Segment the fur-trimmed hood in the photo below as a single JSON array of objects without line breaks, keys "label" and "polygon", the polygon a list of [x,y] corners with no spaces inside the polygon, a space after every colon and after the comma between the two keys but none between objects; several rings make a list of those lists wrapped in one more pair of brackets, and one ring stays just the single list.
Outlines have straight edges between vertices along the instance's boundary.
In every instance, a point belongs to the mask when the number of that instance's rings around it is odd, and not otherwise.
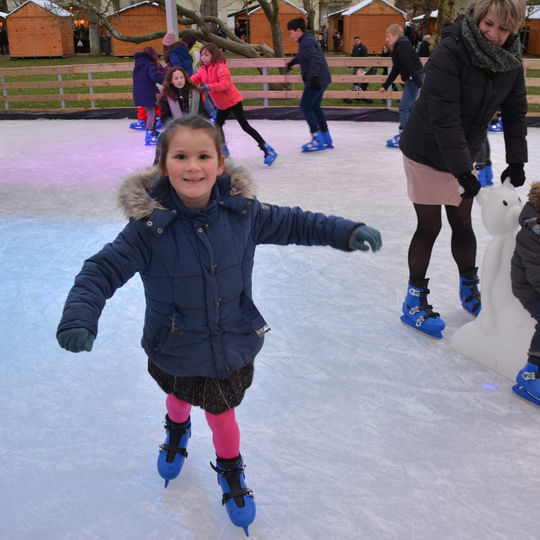
[{"label": "fur-trimmed hood", "polygon": [[[165,208],[153,197],[151,192],[163,177],[158,167],[149,167],[129,175],[121,182],[118,192],[118,205],[128,219],[142,219],[151,215],[156,210]],[[251,199],[255,198],[255,191],[252,179],[244,166],[236,165],[230,161],[226,161],[224,173],[216,180],[222,197],[232,196],[239,196]]]}]

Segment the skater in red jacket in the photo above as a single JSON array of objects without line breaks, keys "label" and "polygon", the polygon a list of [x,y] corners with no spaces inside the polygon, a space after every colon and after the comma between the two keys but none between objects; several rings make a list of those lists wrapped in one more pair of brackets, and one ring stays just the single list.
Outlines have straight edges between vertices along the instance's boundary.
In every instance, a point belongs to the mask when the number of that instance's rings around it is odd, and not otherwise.
[{"label": "skater in red jacket", "polygon": [[[230,72],[226,64],[225,58],[221,50],[214,44],[208,43],[202,47],[200,55],[201,65],[200,69],[191,77],[191,81],[198,85],[201,91],[208,91],[213,102],[218,110],[215,123],[221,129],[231,111],[238,121],[242,129],[253,138],[264,153],[264,164],[271,166],[277,156],[275,151],[248,122],[245,116],[242,103],[242,96],[232,81]],[[223,152],[228,156],[228,151],[226,145]]]}]

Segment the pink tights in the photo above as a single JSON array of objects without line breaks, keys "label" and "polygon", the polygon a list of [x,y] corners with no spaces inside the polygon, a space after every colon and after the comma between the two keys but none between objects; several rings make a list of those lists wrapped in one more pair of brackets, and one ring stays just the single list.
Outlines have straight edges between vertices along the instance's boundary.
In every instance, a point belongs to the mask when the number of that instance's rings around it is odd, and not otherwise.
[{"label": "pink tights", "polygon": [[[217,457],[224,459],[232,459],[238,457],[240,453],[240,434],[238,425],[235,418],[235,413],[234,409],[229,409],[223,413],[215,415],[205,411],[206,418],[213,435],[213,442]],[[185,422],[189,417],[192,405],[175,397],[174,395],[168,394],[166,400],[166,406],[169,418],[174,422],[179,423]]]}]

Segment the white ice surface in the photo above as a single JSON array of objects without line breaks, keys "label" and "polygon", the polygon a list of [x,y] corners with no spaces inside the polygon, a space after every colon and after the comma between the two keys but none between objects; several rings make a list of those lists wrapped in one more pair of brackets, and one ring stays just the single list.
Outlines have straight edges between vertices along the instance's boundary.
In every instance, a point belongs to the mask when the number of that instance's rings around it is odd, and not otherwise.
[{"label": "white ice surface", "polygon": [[[255,492],[258,515],[250,530],[253,539],[482,540],[539,539],[535,508],[539,498],[540,410],[513,395],[510,380],[452,350],[449,337],[471,318],[459,305],[457,272],[450,253],[449,228],[446,223],[435,247],[430,270],[431,301],[448,324],[443,341],[431,340],[398,322],[406,288],[408,243],[415,226],[413,208],[406,196],[400,151],[383,146],[398,126],[391,123],[334,122],[330,125],[336,149],[304,155],[298,149],[309,138],[303,121],[253,121],[254,125],[281,156],[271,168],[264,167],[258,147],[231,121],[225,126],[232,155],[252,168],[260,200],[360,219],[382,231],[385,245],[379,254],[345,253],[326,248],[262,246],[258,249],[254,275],[254,298],[272,329],[256,362],[255,381],[238,411],[248,484]],[[146,372],[146,358],[140,347],[144,300],[139,278],[132,279],[106,304],[93,352],[75,355],[59,349],[54,336],[65,297],[84,259],[113,239],[124,223],[114,203],[114,189],[122,175],[152,162],[154,149],[142,146],[143,133],[128,130],[128,120],[1,121],[0,132],[0,538],[9,540],[240,539],[245,535],[228,521],[210,460],[214,458],[209,429],[200,410],[195,410],[188,458],[181,476],[164,489],[155,464],[159,444],[163,442],[164,395]],[[530,129],[528,177],[540,181],[540,129]],[[495,173],[504,167],[503,135],[490,133]],[[474,219],[481,261],[488,237],[475,206]],[[518,190],[524,200],[529,184]]]}]

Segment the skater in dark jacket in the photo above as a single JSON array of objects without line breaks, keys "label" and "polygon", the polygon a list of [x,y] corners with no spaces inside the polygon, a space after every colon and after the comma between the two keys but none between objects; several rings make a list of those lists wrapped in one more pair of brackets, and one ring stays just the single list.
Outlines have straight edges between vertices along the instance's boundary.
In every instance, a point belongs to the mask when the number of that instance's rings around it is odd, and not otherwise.
[{"label": "skater in dark jacket", "polygon": [[408,251],[409,275],[408,293],[403,305],[402,321],[427,334],[441,338],[445,323],[427,302],[427,271],[433,246],[441,228],[441,206],[445,206],[448,220],[452,229],[451,249],[460,275],[459,295],[464,309],[476,316],[481,308],[476,261],[476,240],[471,223],[472,200],[481,187],[474,173],[474,163],[484,139],[488,123],[496,110],[501,109],[504,126],[507,166],[500,179],[509,178],[515,187],[521,186],[525,182],[524,164],[527,160],[526,127],[525,117],[527,109],[525,82],[518,34],[525,12],[524,0],[473,0],[463,21],[445,28],[441,41],[430,57],[426,71],[426,81],[400,139],[409,196],[414,205],[418,223]]},{"label": "skater in dark jacket", "polygon": [[391,24],[386,31],[386,39],[387,43],[392,50],[392,68],[386,80],[380,88],[380,92],[385,93],[399,74],[404,85],[399,105],[399,133],[391,140],[387,142],[387,146],[398,147],[400,135],[406,123],[423,82],[424,74],[422,65],[417,54],[413,48],[408,38],[404,36],[402,27],[397,24]]},{"label": "skater in dark jacket", "polygon": [[255,198],[253,186],[245,169],[223,164],[221,132],[217,126],[199,116],[187,115],[168,124],[160,139],[162,150],[159,166],[144,170],[126,179],[120,188],[120,203],[129,221],[117,238],[85,262],[68,296],[57,334],[59,345],[72,352],[90,351],[97,333],[98,321],[107,299],[136,273],[140,274],[145,291],[146,309],[142,345],[148,357],[149,372],[166,394],[165,440],[158,457],[158,471],[167,483],[178,476],[187,455],[186,447],[191,433],[190,411],[193,405],[203,408],[212,433],[217,459],[214,469],[223,492],[223,501],[232,522],[247,531],[255,516],[255,505],[252,493],[245,485],[243,458],[240,453],[240,435],[234,412],[252,382],[255,357],[261,349],[268,326],[252,299],[252,274],[256,245],[261,244],[327,245],[345,251],[379,249],[382,245],[380,232],[361,223],[292,208],[262,204]]},{"label": "skater in dark jacket", "polygon": [[309,126],[312,140],[301,147],[304,152],[318,151],[333,148],[333,142],[329,132],[325,116],[321,106],[322,98],[327,87],[331,82],[331,77],[325,56],[311,33],[306,32],[306,21],[301,18],[294,18],[287,23],[287,27],[290,37],[298,43],[298,54],[286,64],[289,71],[294,65],[299,64],[304,85],[304,89],[300,103],[300,108]]},{"label": "skater in dark jacket", "polygon": [[528,361],[522,370],[518,374],[516,380],[517,384],[512,388],[516,393],[535,404],[540,406],[540,182],[532,185],[528,195],[528,200],[520,214],[519,221],[521,228],[516,237],[516,246],[511,262],[511,279],[513,293],[536,321],[535,331],[532,337],[528,353]]},{"label": "skater in dark jacket", "polygon": [[147,114],[145,144],[152,145],[157,143],[158,133],[155,128],[156,114],[155,110],[156,104],[156,97],[158,92],[157,85],[163,82],[166,69],[159,62],[156,50],[152,47],[145,47],[142,52],[135,53],[134,57],[135,61],[133,73],[133,95],[135,107],[141,106],[145,108]]}]

